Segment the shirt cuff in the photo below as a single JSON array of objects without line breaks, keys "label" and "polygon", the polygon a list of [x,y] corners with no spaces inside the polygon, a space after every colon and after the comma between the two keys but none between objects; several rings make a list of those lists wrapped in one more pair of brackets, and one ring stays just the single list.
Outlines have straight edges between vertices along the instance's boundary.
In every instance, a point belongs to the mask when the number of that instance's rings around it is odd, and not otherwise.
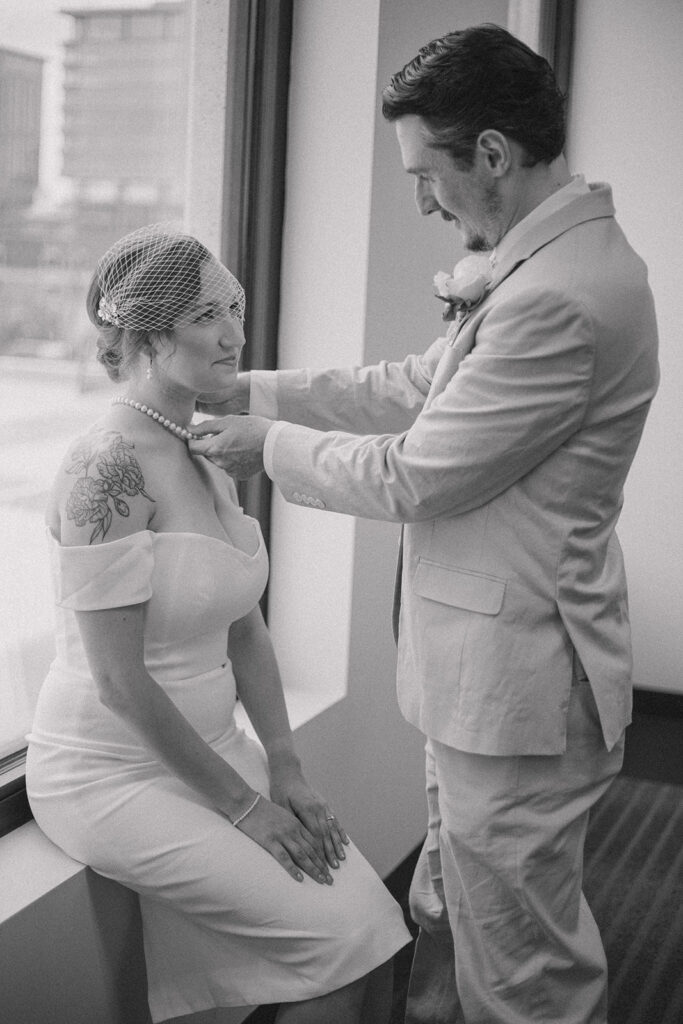
[{"label": "shirt cuff", "polygon": [[250,384],[249,405],[249,414],[258,415],[275,421],[278,417],[278,407],[274,371],[251,371],[249,377]]},{"label": "shirt cuff", "polygon": [[277,439],[282,430],[289,425],[286,421],[277,421],[268,431],[264,444],[263,455],[264,469],[270,479],[274,481],[273,461],[274,449]]}]

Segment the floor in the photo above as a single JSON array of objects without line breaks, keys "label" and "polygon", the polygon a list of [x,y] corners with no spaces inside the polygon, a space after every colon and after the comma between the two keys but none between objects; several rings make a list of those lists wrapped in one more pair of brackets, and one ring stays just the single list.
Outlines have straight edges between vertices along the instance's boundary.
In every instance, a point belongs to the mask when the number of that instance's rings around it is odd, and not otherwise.
[{"label": "floor", "polygon": [[[683,717],[679,701],[659,715],[648,697],[642,700],[628,734],[624,771],[593,810],[586,840],[584,890],[603,937],[608,961],[610,981],[609,996],[610,1024],[683,1024],[683,786]],[[413,945],[409,945],[395,959],[394,999],[390,1024],[403,1024]],[[408,913],[408,889],[417,854],[416,849],[385,882],[403,908],[408,926],[416,933]],[[273,1024],[275,1007],[262,1007],[248,1018],[248,1024]]]}]

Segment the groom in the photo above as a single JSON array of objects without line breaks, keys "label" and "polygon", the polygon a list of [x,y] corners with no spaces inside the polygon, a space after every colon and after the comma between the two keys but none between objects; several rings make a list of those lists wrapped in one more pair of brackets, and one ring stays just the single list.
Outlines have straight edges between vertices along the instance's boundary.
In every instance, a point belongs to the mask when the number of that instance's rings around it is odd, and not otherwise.
[{"label": "groom", "polygon": [[398,696],[403,715],[426,735],[429,832],[411,889],[411,910],[421,927],[408,1000],[408,1021],[478,1024],[606,1024],[606,966],[601,940],[581,890],[583,846],[589,811],[620,769],[631,703],[631,653],[624,567],[615,529],[623,488],[657,384],[656,324],[645,268],[615,221],[610,188],[571,176],[564,158],[564,104],[548,64],[501,28],[484,25],[449,34],[423,48],[384,90],[383,114],[394,123],[404,167],[414,178],[417,209],[451,221],[470,251],[490,253],[490,271],[477,295],[457,296],[457,280],[444,286],[459,316],[422,355],[366,368],[244,374],[224,411],[262,413],[213,421],[192,448],[241,478],[264,468],[290,503],[404,523],[398,643]]}]

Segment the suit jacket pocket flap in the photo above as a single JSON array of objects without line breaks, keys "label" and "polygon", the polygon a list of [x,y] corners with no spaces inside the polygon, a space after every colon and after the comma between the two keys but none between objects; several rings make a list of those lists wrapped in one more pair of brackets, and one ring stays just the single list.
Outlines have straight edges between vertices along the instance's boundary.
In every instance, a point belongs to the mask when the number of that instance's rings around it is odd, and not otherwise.
[{"label": "suit jacket pocket flap", "polygon": [[505,591],[506,581],[500,578],[450,567],[420,559],[414,579],[414,591],[422,597],[456,607],[485,614],[494,615],[500,611]]}]

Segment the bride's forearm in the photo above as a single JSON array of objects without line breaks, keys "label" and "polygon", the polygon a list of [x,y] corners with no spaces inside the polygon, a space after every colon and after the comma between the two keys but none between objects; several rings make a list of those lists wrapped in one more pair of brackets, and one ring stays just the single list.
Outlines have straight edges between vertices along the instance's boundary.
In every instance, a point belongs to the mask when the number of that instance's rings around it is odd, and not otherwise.
[{"label": "bride's forearm", "polygon": [[128,725],[171,772],[210,801],[222,813],[232,820],[238,817],[254,799],[255,792],[245,781],[199,734],[155,680],[143,671],[135,681],[134,688],[123,685],[117,686],[117,697],[109,690],[107,696],[102,695],[103,702]]},{"label": "bride's forearm", "polygon": [[143,745],[181,780],[201,794],[231,820],[243,812],[255,796],[255,792],[235,770],[221,758],[199,734],[145,667],[143,633],[144,605],[76,612],[78,625],[100,700],[136,734]]},{"label": "bride's forearm", "polygon": [[258,736],[266,751],[271,769],[281,765],[299,765],[285,701],[278,667],[269,634],[258,607],[231,626],[229,638],[229,652],[240,698]]}]

